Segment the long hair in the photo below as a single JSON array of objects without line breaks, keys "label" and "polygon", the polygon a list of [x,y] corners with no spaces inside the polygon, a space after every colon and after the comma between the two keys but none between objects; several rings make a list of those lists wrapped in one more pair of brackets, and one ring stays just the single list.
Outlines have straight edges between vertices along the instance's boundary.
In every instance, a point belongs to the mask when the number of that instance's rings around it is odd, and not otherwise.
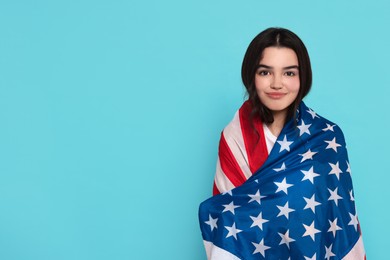
[{"label": "long hair", "polygon": [[243,83],[246,88],[248,95],[252,105],[251,119],[259,117],[262,122],[268,124],[274,122],[273,114],[260,100],[257,93],[255,83],[255,74],[265,48],[270,47],[284,47],[292,49],[297,55],[299,66],[299,72],[300,86],[297,97],[293,103],[288,108],[286,121],[294,117],[297,109],[301,101],[310,92],[312,81],[312,74],[309,56],[306,48],[304,44],[298,36],[289,30],[282,28],[268,28],[256,36],[249,45],[246,52],[243,60],[241,74]]}]

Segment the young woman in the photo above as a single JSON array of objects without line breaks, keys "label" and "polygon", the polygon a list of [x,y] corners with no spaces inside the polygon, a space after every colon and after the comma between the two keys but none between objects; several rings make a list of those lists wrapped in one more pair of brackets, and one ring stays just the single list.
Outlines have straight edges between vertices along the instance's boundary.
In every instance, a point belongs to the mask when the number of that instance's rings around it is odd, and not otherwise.
[{"label": "young woman", "polygon": [[311,88],[312,78],[310,60],[303,42],[291,31],[280,28],[269,28],[255,37],[247,49],[242,66],[242,79],[248,93],[248,98],[222,133],[213,192],[214,196],[201,204],[199,212],[200,223],[208,259],[365,259],[365,254],[354,202],[350,168],[343,134],[338,126],[322,117],[306,106],[302,101]]}]

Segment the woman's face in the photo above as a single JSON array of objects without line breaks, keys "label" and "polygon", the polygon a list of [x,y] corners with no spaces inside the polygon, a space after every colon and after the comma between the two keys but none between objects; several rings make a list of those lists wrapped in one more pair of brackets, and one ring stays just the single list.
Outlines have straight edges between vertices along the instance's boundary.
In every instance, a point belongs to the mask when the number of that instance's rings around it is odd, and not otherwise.
[{"label": "woman's face", "polygon": [[298,57],[292,49],[284,47],[268,47],[264,49],[255,77],[255,84],[258,96],[263,104],[275,114],[280,113],[286,114],[289,106],[293,103],[297,96],[300,86]]}]

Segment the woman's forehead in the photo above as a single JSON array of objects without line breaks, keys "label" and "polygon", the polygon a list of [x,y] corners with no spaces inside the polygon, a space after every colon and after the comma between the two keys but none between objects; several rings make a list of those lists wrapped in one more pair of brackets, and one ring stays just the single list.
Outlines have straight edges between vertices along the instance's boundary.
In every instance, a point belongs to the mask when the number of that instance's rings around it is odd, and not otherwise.
[{"label": "woman's forehead", "polygon": [[259,64],[267,65],[268,66],[274,67],[298,66],[298,59],[296,54],[294,50],[290,48],[282,47],[268,47],[263,50],[262,56],[259,62]]}]

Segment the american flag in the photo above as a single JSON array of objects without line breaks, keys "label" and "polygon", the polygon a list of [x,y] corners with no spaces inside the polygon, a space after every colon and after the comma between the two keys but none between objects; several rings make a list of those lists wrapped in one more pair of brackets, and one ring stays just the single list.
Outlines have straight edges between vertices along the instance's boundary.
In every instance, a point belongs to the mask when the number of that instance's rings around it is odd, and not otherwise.
[{"label": "american flag", "polygon": [[242,184],[223,193],[212,197],[200,204],[199,211],[200,225],[208,259],[304,259],[366,259],[355,205],[350,166],[343,133],[337,125],[320,116],[301,102],[297,115],[296,120],[290,120],[283,129],[268,157],[259,169]]}]

